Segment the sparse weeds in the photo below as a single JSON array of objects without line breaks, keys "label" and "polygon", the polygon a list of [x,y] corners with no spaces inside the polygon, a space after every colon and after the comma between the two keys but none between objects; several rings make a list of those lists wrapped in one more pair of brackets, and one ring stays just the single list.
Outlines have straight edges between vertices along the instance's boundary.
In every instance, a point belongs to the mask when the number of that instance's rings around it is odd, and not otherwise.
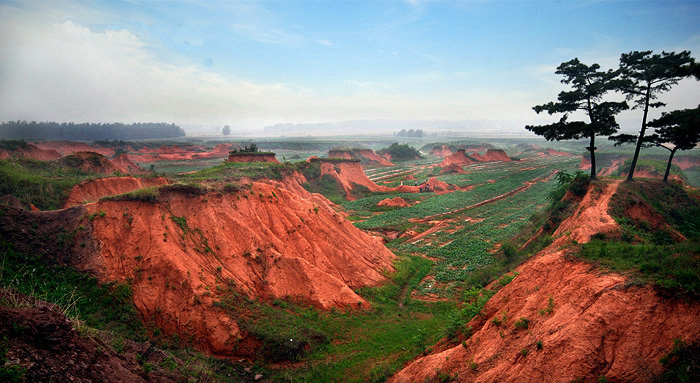
[{"label": "sparse weeds", "polygon": [[130,339],[143,340],[145,331],[131,300],[131,290],[129,286],[121,284],[99,284],[96,279],[79,273],[67,267],[50,265],[46,260],[25,255],[16,251],[7,242],[1,241],[0,246],[0,286],[6,289],[15,290],[23,294],[21,295],[4,292],[0,298],[7,305],[41,305],[43,300],[60,307],[61,312],[68,317],[99,329],[109,328]]},{"label": "sparse weeds", "polygon": [[514,323],[515,328],[520,330],[524,330],[529,328],[530,319],[526,318],[523,317],[519,319]]},{"label": "sparse weeds", "polygon": [[538,314],[544,316],[552,313],[554,308],[554,300],[552,295],[551,294],[548,296],[548,300],[547,307],[538,310]]}]

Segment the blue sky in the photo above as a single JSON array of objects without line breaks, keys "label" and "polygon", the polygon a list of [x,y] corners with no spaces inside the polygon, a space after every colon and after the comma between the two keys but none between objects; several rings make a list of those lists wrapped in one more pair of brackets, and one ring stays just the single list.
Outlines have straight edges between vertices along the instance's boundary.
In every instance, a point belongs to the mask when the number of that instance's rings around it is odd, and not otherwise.
[{"label": "blue sky", "polygon": [[[550,121],[552,117],[535,115],[532,106],[554,100],[563,87],[554,73],[556,66],[573,58],[611,68],[617,65],[620,54],[635,50],[673,51],[690,50],[697,59],[700,48],[700,1],[426,1],[422,0],[328,1],[27,1],[0,1],[0,121],[19,119],[67,121],[159,121],[216,126],[222,124],[257,130],[268,124],[338,121],[360,119],[497,121],[499,126],[521,129],[522,125]],[[672,108],[693,107],[700,103],[700,82],[686,79],[662,98]],[[619,120],[632,126],[638,116],[630,111]]]}]

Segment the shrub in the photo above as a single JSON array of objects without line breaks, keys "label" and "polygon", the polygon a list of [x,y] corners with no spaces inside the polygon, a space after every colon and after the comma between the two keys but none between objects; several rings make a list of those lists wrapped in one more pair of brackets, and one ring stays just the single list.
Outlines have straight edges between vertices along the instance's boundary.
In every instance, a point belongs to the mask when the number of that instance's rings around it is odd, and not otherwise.
[{"label": "shrub", "polygon": [[519,320],[515,322],[515,328],[523,330],[526,329],[528,329],[530,320],[527,318],[520,318]]}]

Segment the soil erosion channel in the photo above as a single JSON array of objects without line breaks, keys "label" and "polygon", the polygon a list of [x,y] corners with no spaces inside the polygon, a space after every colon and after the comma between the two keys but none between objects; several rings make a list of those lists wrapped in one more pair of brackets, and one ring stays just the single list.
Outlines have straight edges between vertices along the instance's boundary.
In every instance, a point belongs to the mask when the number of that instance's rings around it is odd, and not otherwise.
[{"label": "soil erosion channel", "polygon": [[619,185],[619,180],[605,183],[602,193],[589,192],[580,203],[577,211],[562,224],[553,243],[517,269],[517,276],[491,298],[479,315],[469,323],[473,335],[460,344],[418,359],[394,376],[390,381],[394,383],[421,381],[434,378],[437,372],[459,377],[460,381],[481,382],[505,381],[534,382],[550,381],[567,382],[576,377],[595,379],[603,375],[611,381],[650,381],[664,369],[659,361],[672,347],[676,338],[690,343],[696,342],[700,331],[700,307],[678,300],[668,300],[659,296],[652,287],[627,286],[625,276],[602,272],[593,265],[567,258],[566,244],[588,242],[593,234],[614,230],[618,224],[607,214],[608,202]]}]

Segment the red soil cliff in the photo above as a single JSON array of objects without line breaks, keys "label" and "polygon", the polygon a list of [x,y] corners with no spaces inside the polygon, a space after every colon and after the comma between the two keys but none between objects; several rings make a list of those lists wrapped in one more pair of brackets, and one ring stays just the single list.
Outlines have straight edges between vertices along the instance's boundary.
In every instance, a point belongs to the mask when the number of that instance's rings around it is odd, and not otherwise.
[{"label": "red soil cliff", "polygon": [[[600,270],[594,265],[567,258],[567,250],[559,245],[576,240],[580,243],[589,240],[592,234],[612,230],[617,226],[607,212],[607,202],[618,184],[608,184],[600,196],[589,194],[583,199],[576,214],[567,220],[554,236],[561,235],[554,243],[517,269],[518,275],[490,299],[479,316],[469,322],[474,334],[464,343],[415,360],[388,381],[395,383],[422,381],[434,378],[438,372],[459,377],[459,381],[480,382],[569,382],[573,380],[596,381],[603,375],[607,381],[649,382],[663,370],[659,360],[670,351],[676,338],[691,343],[700,340],[700,307],[682,301],[662,298],[650,287],[628,286],[626,277]],[[528,329],[517,329],[514,324],[521,318],[529,319]]]},{"label": "red soil cliff", "polygon": [[412,192],[417,192],[418,188],[414,186],[405,185],[397,187],[389,187],[377,185],[367,177],[362,168],[360,161],[354,160],[341,161],[316,158],[310,161],[317,161],[321,163],[321,175],[329,175],[337,180],[348,196],[352,196],[352,190],[355,184],[363,186],[374,192],[387,192],[391,191]]},{"label": "red soil cliff", "polygon": [[394,166],[394,164],[384,158],[378,156],[373,150],[369,149],[361,149],[339,150],[335,150],[331,149],[333,150],[329,150],[328,157],[331,158],[339,158],[351,160],[360,160],[364,164],[376,164],[384,166]]},{"label": "red soil cliff", "polygon": [[48,149],[44,149],[40,148],[33,144],[28,144],[27,149],[21,148],[11,151],[4,149],[0,149],[0,159],[5,159],[13,157],[18,157],[29,158],[42,161],[50,161],[61,157],[60,153],[54,150]]},{"label": "red soil cliff", "polygon": [[250,153],[241,152],[237,153],[231,153],[228,157],[228,162],[237,162],[244,163],[259,162],[280,163],[276,158],[275,153],[267,153],[261,152],[257,153]]},{"label": "red soil cliff", "polygon": [[59,164],[90,173],[107,174],[123,171],[124,170],[116,166],[107,158],[103,155],[95,152],[74,152],[74,153],[66,155],[56,160]]},{"label": "red soil cliff", "polygon": [[362,308],[369,306],[352,288],[375,285],[385,280],[381,270],[393,270],[392,261],[395,256],[376,239],[362,232],[333,211],[302,198],[283,188],[257,182],[237,192],[211,192],[207,194],[170,192],[175,186],[161,188],[160,203],[132,201],[101,201],[86,206],[90,213],[106,212],[90,221],[94,239],[86,248],[97,247],[97,252],[85,266],[97,274],[102,281],[131,281],[136,306],[144,318],[155,320],[158,326],[169,332],[192,335],[201,347],[219,355],[233,355],[233,343],[245,336],[234,319],[212,304],[230,287],[249,297],[269,299],[292,297],[325,309],[333,307]]},{"label": "red soil cliff", "polygon": [[446,157],[438,166],[443,167],[447,167],[451,165],[455,165],[461,167],[467,165],[473,164],[478,162],[477,160],[467,155],[462,148],[455,153]]},{"label": "red soil cliff", "polygon": [[109,177],[91,180],[87,180],[80,183],[72,188],[68,198],[64,205],[64,208],[80,205],[97,200],[104,196],[121,194],[152,186],[161,186],[169,183],[164,177],[146,178],[122,177]]},{"label": "red soil cliff", "polygon": [[131,160],[127,154],[122,154],[114,158],[110,161],[114,164],[114,166],[120,169],[122,173],[138,175],[139,174],[145,174],[149,173],[137,164]]},{"label": "red soil cliff", "polygon": [[95,152],[107,156],[114,156],[114,148],[104,148],[97,146],[91,146],[84,142],[70,141],[41,141],[33,143],[38,147],[45,150],[52,150],[64,155],[71,154],[77,152]]},{"label": "red soil cliff", "polygon": [[429,153],[432,155],[445,157],[449,156],[453,154],[453,152],[448,145],[440,145],[438,146],[434,146]]},{"label": "red soil cliff", "polygon": [[495,162],[500,161],[507,162],[512,161],[510,157],[504,151],[500,149],[488,149],[484,155],[477,153],[473,153],[469,155],[475,159],[479,162]]}]

